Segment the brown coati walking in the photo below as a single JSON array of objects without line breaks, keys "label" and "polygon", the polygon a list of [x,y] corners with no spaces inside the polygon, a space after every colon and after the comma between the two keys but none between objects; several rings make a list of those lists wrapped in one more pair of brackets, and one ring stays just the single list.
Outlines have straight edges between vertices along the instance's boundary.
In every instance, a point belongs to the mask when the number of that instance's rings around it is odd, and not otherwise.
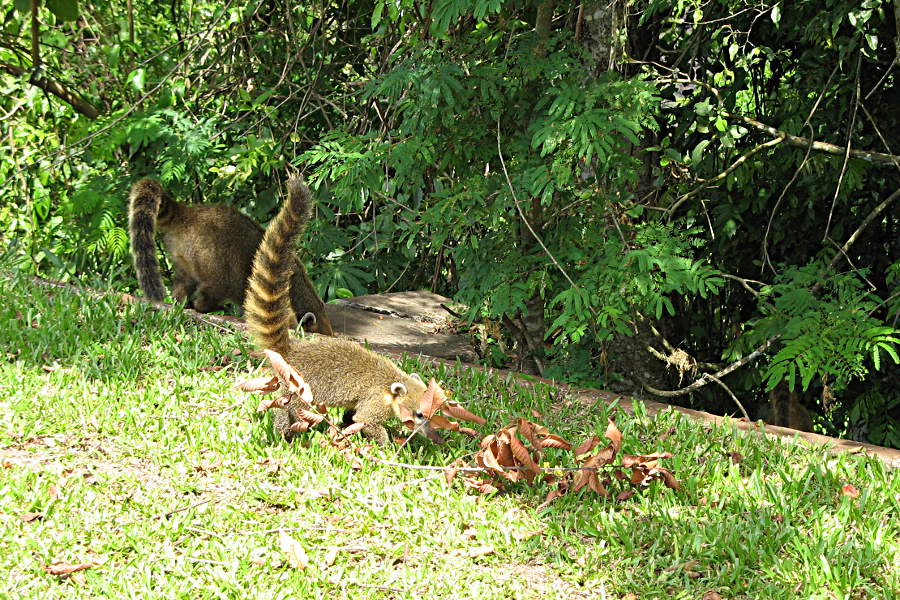
[{"label": "brown coati walking", "polygon": [[[232,207],[219,204],[189,205],[175,201],[155,179],[142,178],[131,187],[129,217],[129,232],[136,273],[140,287],[149,299],[161,301],[165,295],[156,253],[155,237],[156,229],[162,233],[165,247],[174,266],[173,296],[178,303],[186,300],[198,312],[217,310],[226,299],[242,307],[254,256],[265,231],[251,219]],[[290,299],[294,319],[300,319],[309,313],[315,318],[304,323],[308,330],[327,335],[334,335],[323,303],[316,293],[301,263],[289,249]]]},{"label": "brown coati walking", "polygon": [[[399,406],[405,406],[413,413],[418,431],[432,439],[440,439],[420,412],[419,402],[426,389],[422,379],[404,372],[391,361],[352,341],[327,338],[311,340],[294,340],[290,338],[289,326],[291,317],[288,278],[292,268],[291,253],[295,237],[302,232],[312,210],[310,190],[299,177],[291,177],[288,183],[288,198],[266,232],[254,261],[245,303],[245,316],[251,333],[260,347],[276,351],[299,372],[309,386],[316,403],[348,409],[345,418],[364,425],[362,433],[382,445],[390,440],[383,423],[393,416],[398,416]],[[297,396],[286,409],[276,409],[275,426],[288,440],[292,435],[291,425],[296,419],[296,409],[307,408]]]}]

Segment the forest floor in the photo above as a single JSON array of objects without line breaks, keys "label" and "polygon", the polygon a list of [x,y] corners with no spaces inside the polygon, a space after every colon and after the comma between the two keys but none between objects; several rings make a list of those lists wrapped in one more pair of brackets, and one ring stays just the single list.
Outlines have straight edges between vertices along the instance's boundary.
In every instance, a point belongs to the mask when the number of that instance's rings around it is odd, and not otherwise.
[{"label": "forest floor", "polygon": [[[380,449],[354,437],[349,449],[337,446],[322,426],[287,444],[273,433],[269,414],[257,412],[260,396],[232,389],[236,381],[268,373],[243,334],[191,320],[179,311],[157,311],[143,304],[36,285],[26,278],[0,272],[0,421],[0,597],[18,598],[400,598],[890,598],[898,596],[900,478],[879,459],[740,433],[731,423],[699,423],[671,409],[651,415],[637,402],[631,414],[605,403],[587,405],[545,384],[521,385],[511,376],[404,358],[402,367],[437,379],[460,403],[487,420],[474,438],[448,431],[441,447],[420,439]],[[545,502],[568,472],[550,470],[532,484],[494,480],[504,489],[483,494],[461,473],[449,485],[442,468],[479,451],[479,439],[522,417],[539,423],[576,445],[593,435],[603,438],[612,417],[622,434],[621,454],[672,453],[660,462],[680,481],[676,491],[655,482],[618,501],[605,499],[588,487]],[[573,452],[547,448],[541,466],[578,468]]]}]

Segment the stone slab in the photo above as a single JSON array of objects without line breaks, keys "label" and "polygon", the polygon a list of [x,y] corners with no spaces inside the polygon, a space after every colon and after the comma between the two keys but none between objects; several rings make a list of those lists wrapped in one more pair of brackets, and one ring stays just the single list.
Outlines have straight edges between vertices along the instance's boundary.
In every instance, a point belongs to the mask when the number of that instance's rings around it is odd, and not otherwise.
[{"label": "stone slab", "polygon": [[441,304],[447,305],[452,308],[454,304],[452,300],[427,290],[411,291],[360,296],[339,300],[341,305],[357,308],[408,319],[438,323],[445,323],[452,315],[443,308]]},{"label": "stone slab", "polygon": [[461,335],[437,331],[437,324],[365,310],[342,304],[326,304],[326,310],[335,332],[342,336],[361,342],[366,342],[379,347],[391,347],[394,351],[419,354],[451,360],[459,359],[465,362],[471,362],[479,359],[467,337]]}]

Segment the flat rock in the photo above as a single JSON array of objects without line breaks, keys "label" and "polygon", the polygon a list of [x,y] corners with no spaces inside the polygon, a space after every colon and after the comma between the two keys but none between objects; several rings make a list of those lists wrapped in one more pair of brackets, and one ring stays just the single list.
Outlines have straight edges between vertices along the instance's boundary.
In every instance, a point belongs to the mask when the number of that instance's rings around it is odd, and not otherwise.
[{"label": "flat rock", "polygon": [[444,323],[451,317],[450,313],[441,306],[443,304],[453,307],[455,303],[450,299],[426,290],[418,290],[392,293],[367,295],[343,299],[338,302],[342,305],[394,316],[404,318],[435,323]]},{"label": "flat rock", "polygon": [[[391,347],[394,351],[412,354],[419,354],[451,360],[459,359],[466,362],[476,361],[478,357],[468,338],[461,335],[437,331],[437,323],[400,317],[355,307],[355,297],[348,304],[326,304],[326,310],[336,333],[360,342],[367,342],[378,347]],[[377,298],[377,296],[369,296],[363,298]]]}]

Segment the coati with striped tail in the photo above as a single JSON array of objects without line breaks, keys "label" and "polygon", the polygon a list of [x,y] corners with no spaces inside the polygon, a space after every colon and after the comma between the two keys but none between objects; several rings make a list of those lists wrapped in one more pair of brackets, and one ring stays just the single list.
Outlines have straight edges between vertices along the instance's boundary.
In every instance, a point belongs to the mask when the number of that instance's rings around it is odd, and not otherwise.
[{"label": "coati with striped tail", "polygon": [[[406,373],[389,360],[352,341],[328,338],[309,340],[292,340],[288,334],[291,316],[288,279],[292,266],[291,250],[295,239],[304,229],[312,211],[310,190],[298,176],[288,180],[288,197],[277,216],[268,228],[255,258],[245,301],[245,316],[251,333],[260,347],[276,351],[299,372],[308,385],[316,403],[348,409],[344,419],[365,424],[362,433],[383,446],[390,440],[383,423],[393,416],[399,416],[399,406],[405,406],[413,413],[417,431],[433,440],[441,439],[420,412],[419,402],[426,389],[421,379]],[[296,397],[286,409],[276,409],[275,427],[289,440],[292,436],[291,424],[297,420],[295,410],[306,407]]]},{"label": "coati with striped tail", "polygon": [[[129,232],[134,263],[140,287],[151,300],[161,301],[165,295],[156,253],[155,230],[162,232],[164,244],[174,266],[173,296],[178,303],[186,300],[198,312],[217,310],[226,299],[242,307],[254,256],[265,232],[256,222],[232,207],[219,204],[189,205],[175,201],[154,179],[142,178],[131,187],[129,217]],[[290,300],[293,318],[300,320],[308,314],[315,318],[304,324],[308,330],[327,335],[334,335],[322,301],[316,293],[301,263],[290,250],[287,258],[291,272],[290,285]]]}]

